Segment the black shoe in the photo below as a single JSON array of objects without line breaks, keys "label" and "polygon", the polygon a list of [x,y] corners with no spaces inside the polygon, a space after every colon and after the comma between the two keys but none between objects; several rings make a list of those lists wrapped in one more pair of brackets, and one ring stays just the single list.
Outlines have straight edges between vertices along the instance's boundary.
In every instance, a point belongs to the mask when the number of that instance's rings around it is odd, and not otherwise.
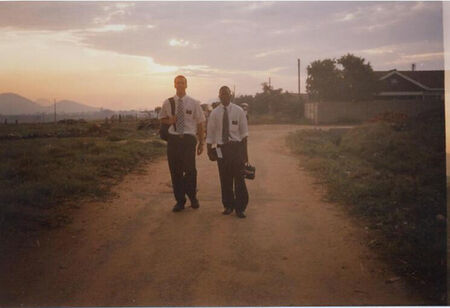
[{"label": "black shoe", "polygon": [[198,200],[196,199],[192,201],[191,202],[191,207],[194,209],[198,209],[200,205]]},{"label": "black shoe", "polygon": [[224,215],[228,215],[232,213],[233,211],[233,209],[231,208],[225,208],[225,210],[221,213]]},{"label": "black shoe", "polygon": [[183,208],[185,208],[183,204],[181,204],[177,203],[177,205],[176,203],[172,210],[174,212],[179,212],[183,210],[185,209]]},{"label": "black shoe", "polygon": [[245,216],[244,212],[240,211],[236,211],[236,216],[239,218],[246,218],[246,214]]}]

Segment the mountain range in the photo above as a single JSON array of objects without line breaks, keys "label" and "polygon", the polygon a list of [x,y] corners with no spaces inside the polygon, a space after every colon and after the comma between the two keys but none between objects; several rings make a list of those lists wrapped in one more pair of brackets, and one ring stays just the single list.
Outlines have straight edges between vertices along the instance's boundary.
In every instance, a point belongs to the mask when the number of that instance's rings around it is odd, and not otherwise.
[{"label": "mountain range", "polygon": [[[0,114],[7,115],[22,115],[27,114],[50,113],[54,113],[54,105],[52,104],[45,106],[39,104],[31,100],[17,94],[13,93],[2,93],[0,96]],[[78,102],[67,100],[56,101],[56,113],[81,113],[96,112],[101,110],[100,108],[92,107]],[[41,103],[48,103],[49,101],[42,99],[37,100]]]}]

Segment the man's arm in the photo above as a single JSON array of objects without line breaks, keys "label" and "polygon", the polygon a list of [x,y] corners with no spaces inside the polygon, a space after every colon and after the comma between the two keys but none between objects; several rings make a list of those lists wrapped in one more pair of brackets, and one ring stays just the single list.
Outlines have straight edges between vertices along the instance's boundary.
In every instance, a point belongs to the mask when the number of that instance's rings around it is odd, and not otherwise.
[{"label": "man's arm", "polygon": [[207,154],[210,161],[217,161],[218,157],[217,158],[217,153],[214,148],[213,148],[211,143],[207,143]]},{"label": "man's arm", "polygon": [[212,145],[216,143],[215,137],[216,129],[215,114],[216,113],[212,112],[209,117],[207,125],[207,135],[206,139],[207,147],[207,153],[210,160],[213,161],[217,160],[217,157],[215,157],[214,158]]},{"label": "man's arm", "polygon": [[161,123],[171,125],[175,123],[176,123],[176,117],[171,115],[171,112],[168,112],[167,107],[171,105],[170,104],[168,100],[167,100],[163,103],[159,117]]},{"label": "man's arm", "polygon": [[196,102],[195,117],[197,121],[197,135],[198,139],[197,154],[199,155],[203,152],[205,136],[204,135],[206,118],[202,109],[199,101]]},{"label": "man's arm", "polygon": [[247,119],[245,115],[245,112],[242,112],[241,116],[240,127],[240,132],[242,140],[243,151],[243,155],[244,163],[248,163],[248,149],[247,145],[248,133],[248,126]]},{"label": "man's arm", "polygon": [[205,132],[204,125],[205,127],[205,122],[202,122],[197,124],[197,135],[199,143],[205,144]]},{"label": "man's arm", "polygon": [[197,124],[197,132],[198,142],[197,151],[197,155],[199,155],[203,152],[204,142],[205,137],[204,136],[204,122],[201,122]]},{"label": "man's arm", "polygon": [[244,158],[244,163],[248,163],[248,156],[247,139],[249,137],[245,137],[242,141],[243,146],[244,150],[243,157],[244,155],[243,160]]},{"label": "man's arm", "polygon": [[161,123],[171,125],[176,123],[176,116],[171,116],[169,117],[165,117],[160,119]]}]

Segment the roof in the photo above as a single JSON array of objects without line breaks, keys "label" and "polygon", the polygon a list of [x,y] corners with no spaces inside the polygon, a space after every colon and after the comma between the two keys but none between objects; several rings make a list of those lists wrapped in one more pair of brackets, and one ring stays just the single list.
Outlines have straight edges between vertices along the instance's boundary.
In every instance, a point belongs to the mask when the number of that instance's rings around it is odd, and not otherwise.
[{"label": "roof", "polygon": [[411,70],[407,71],[398,71],[394,69],[389,71],[376,71],[374,72],[379,79],[384,79],[391,75],[395,74],[400,76],[406,79],[409,79],[416,83],[417,83],[431,89],[444,89],[444,70],[416,71]]}]

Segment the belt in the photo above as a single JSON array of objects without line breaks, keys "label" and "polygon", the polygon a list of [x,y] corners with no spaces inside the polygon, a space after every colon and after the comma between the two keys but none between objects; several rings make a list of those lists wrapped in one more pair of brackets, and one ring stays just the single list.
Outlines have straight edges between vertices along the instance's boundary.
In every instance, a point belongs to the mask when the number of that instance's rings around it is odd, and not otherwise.
[{"label": "belt", "polygon": [[188,137],[194,137],[195,139],[195,136],[190,134],[170,134],[171,137],[174,137],[180,139],[190,136]]},{"label": "belt", "polygon": [[234,145],[241,144],[241,141],[230,141],[224,144],[218,144],[217,147],[221,148],[221,147]]}]

